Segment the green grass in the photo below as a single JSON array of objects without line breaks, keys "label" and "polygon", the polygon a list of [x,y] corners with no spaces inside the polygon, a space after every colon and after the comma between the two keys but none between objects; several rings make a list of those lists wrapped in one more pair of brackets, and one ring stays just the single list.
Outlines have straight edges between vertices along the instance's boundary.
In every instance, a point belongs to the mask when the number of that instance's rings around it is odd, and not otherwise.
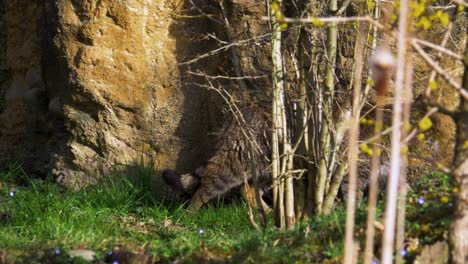
[{"label": "green grass", "polygon": [[[339,205],[332,215],[319,217],[299,224],[291,231],[279,231],[271,224],[263,231],[255,231],[248,219],[248,208],[242,200],[238,199],[227,204],[217,200],[195,213],[187,213],[183,203],[162,201],[157,191],[158,186],[151,168],[140,167],[133,178],[117,174],[97,185],[88,187],[76,192],[62,188],[50,179],[42,180],[30,179],[15,165],[9,170],[0,174],[0,249],[21,262],[56,263],[67,263],[71,261],[64,252],[73,249],[93,249],[100,261],[110,261],[107,253],[120,247],[121,251],[143,253],[163,262],[178,260],[185,262],[200,262],[212,261],[252,263],[264,262],[269,263],[338,263],[342,254],[345,217],[344,209]],[[449,223],[448,214],[451,200],[440,202],[441,197],[450,196],[452,186],[444,175],[434,174],[424,180],[409,194],[408,211],[408,237],[416,236],[425,244],[441,239]],[[360,242],[364,241],[363,232],[366,217],[364,207],[358,208],[356,234]],[[424,194],[426,205],[419,205],[416,200]],[[53,249],[60,249],[60,254],[55,254]],[[435,210],[443,213],[434,215]],[[426,186],[434,186],[432,191]]]},{"label": "green grass", "polygon": [[[60,249],[61,253],[73,249],[91,249],[97,252],[100,259],[104,261],[108,252],[119,246],[126,250],[154,255],[163,262],[177,259],[193,262],[203,262],[209,260],[219,260],[237,262],[256,262],[260,260],[268,262],[315,261],[319,258],[332,258],[341,254],[340,240],[343,229],[342,216],[334,215],[318,219],[309,225],[304,223],[292,231],[281,232],[270,225],[264,232],[257,232],[248,221],[248,208],[242,200],[236,199],[225,205],[221,200],[212,203],[193,214],[186,212],[184,204],[173,202],[160,202],[151,186],[147,181],[148,173],[143,170],[138,172],[138,181],[116,176],[97,185],[88,187],[76,192],[64,188],[54,183],[51,179],[45,180],[28,179],[17,167],[13,167],[8,171],[0,174],[0,248],[7,252],[13,257],[29,261],[39,257],[39,262],[56,258],[56,263],[63,261],[64,255],[54,256],[53,249]],[[314,241],[326,241],[323,252],[307,240]],[[334,229],[338,232],[329,232]]]}]

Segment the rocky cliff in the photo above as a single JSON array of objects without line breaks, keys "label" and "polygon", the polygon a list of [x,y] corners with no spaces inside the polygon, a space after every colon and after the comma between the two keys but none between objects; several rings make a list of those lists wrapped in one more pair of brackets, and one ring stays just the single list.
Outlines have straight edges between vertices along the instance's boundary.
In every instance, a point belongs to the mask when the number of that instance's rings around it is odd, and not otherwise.
[{"label": "rocky cliff", "polygon": [[[141,156],[152,157],[159,168],[170,167],[181,169],[191,169],[204,160],[211,139],[209,133],[210,121],[206,90],[193,85],[190,78],[180,74],[179,63],[211,49],[213,44],[201,37],[200,29],[209,27],[211,22],[207,19],[187,16],[190,12],[183,1],[173,0],[9,0],[0,2],[0,164],[5,167],[12,162],[21,162],[30,173],[43,175],[53,170],[66,185],[89,178],[82,175],[95,175],[107,170],[117,163],[127,164]],[[200,64],[207,73],[216,63],[216,55]]]}]

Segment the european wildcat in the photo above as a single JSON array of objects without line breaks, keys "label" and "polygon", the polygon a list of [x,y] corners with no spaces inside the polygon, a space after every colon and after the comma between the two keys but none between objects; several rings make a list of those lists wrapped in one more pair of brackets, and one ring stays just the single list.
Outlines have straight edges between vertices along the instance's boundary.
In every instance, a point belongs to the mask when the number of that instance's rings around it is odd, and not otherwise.
[{"label": "european wildcat", "polygon": [[[252,188],[244,184],[246,179],[248,184],[252,177],[250,163],[254,161],[254,170],[259,179],[260,193],[261,197],[268,192],[271,183],[268,158],[271,157],[270,137],[271,123],[267,115],[257,108],[253,109],[246,108],[241,110],[243,121],[232,116],[227,119],[220,134],[215,154],[207,161],[206,165],[200,167],[193,173],[180,174],[172,170],[164,170],[163,179],[174,191],[180,197],[191,199],[190,210],[195,211],[214,197],[225,194],[237,187],[241,187],[241,193],[252,206],[256,204]],[[370,169],[370,158],[364,155],[360,155],[363,160],[359,164],[359,172],[357,186],[358,190],[364,191],[368,188]],[[388,159],[383,159],[379,177],[379,185],[382,190],[388,175]],[[348,191],[348,181],[346,176],[340,187],[340,197],[345,198]],[[250,149],[252,143],[256,147],[252,159],[250,159]],[[262,207],[268,212],[266,203],[262,200]]]},{"label": "european wildcat", "polygon": [[[232,189],[241,186],[241,191],[245,197],[249,199],[254,197],[248,193],[250,189],[243,185],[245,180],[251,180],[251,160],[249,155],[253,154],[252,160],[255,172],[261,182],[269,181],[269,163],[268,159],[271,155],[269,144],[270,138],[270,131],[269,118],[260,110],[252,111],[252,109],[242,109],[241,112],[243,120],[239,117],[231,117],[225,122],[217,144],[215,155],[208,160],[205,166],[200,167],[192,174],[179,174],[171,170],[167,170],[163,172],[163,178],[167,184],[171,186],[178,195],[187,197],[191,197],[190,210],[197,210],[204,204],[214,197],[227,193]],[[250,150],[252,143],[254,151]]]}]

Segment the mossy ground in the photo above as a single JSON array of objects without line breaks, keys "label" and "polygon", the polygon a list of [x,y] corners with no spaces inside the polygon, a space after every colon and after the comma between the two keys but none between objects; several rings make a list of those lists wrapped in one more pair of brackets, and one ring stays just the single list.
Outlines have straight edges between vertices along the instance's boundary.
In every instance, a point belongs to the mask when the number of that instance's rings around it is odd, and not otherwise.
[{"label": "mossy ground", "polygon": [[[123,251],[141,253],[161,263],[176,261],[202,263],[208,262],[259,263],[339,263],[342,255],[345,217],[344,208],[339,205],[331,215],[318,217],[298,224],[293,230],[280,231],[270,223],[264,231],[255,231],[248,219],[248,207],[240,198],[229,202],[215,201],[196,213],[188,213],[182,203],[158,201],[146,184],[120,176],[75,192],[59,186],[51,179],[41,180],[29,179],[16,165],[0,174],[0,254],[4,261],[15,263],[80,263],[84,260],[70,259],[66,252],[73,249],[91,249],[96,252],[96,264],[116,261],[109,252]],[[411,261],[424,245],[443,239],[446,234],[452,209],[452,195],[453,189],[448,176],[438,173],[432,173],[413,188],[408,196],[407,215],[407,261]],[[364,249],[365,207],[359,206],[357,216],[356,237]],[[417,240],[417,247],[411,245]]]}]

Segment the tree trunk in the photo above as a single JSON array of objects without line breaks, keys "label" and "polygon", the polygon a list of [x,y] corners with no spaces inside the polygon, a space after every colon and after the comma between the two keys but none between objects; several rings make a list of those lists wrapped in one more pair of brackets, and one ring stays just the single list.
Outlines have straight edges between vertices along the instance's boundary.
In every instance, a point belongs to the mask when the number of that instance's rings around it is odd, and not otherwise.
[{"label": "tree trunk", "polygon": [[[374,226],[377,202],[378,188],[378,176],[380,164],[380,158],[378,154],[380,151],[380,143],[381,139],[379,136],[373,144],[373,154],[371,166],[371,172],[369,182],[369,187],[367,213],[366,238],[363,262],[365,264],[371,264],[374,256],[374,237],[375,233]],[[376,105],[376,112],[374,134],[377,135],[381,132],[383,125],[383,114],[384,96],[388,88],[391,68],[383,68],[384,72],[378,72],[379,76],[374,77],[376,81],[377,98]],[[375,51],[377,44],[377,37],[378,29],[376,25],[372,25],[372,47],[370,51],[371,54]],[[374,19],[378,21],[380,12],[379,5],[379,0],[376,0],[373,12]],[[382,62],[377,62],[373,60],[373,66],[369,68],[368,77],[369,79],[374,73],[371,68],[376,68],[378,63],[378,65],[382,66]],[[370,88],[369,82],[366,86],[362,95],[363,99],[360,107],[362,108],[367,93]],[[390,51],[386,50],[387,54],[391,56]],[[375,58],[382,58],[379,56],[375,56]],[[368,55],[372,57],[373,55]]]},{"label": "tree trunk", "polygon": [[[334,83],[336,63],[337,39],[337,35],[338,31],[336,22],[331,22],[328,28],[327,43],[327,66],[324,81],[323,103],[322,120],[320,131],[319,153],[320,157],[318,164],[315,191],[315,207],[317,214],[321,214],[325,193],[326,182],[329,175],[329,165],[331,148],[331,127],[333,123],[332,105],[334,97],[335,81]],[[338,9],[337,0],[330,0],[328,4],[328,11],[332,16]]]},{"label": "tree trunk", "polygon": [[[344,263],[354,263],[356,257],[352,254],[356,254],[354,246],[354,233],[356,192],[357,172],[359,129],[359,125],[360,113],[359,109],[361,92],[362,77],[364,61],[365,33],[364,26],[361,22],[357,27],[358,34],[356,40],[354,57],[355,65],[353,75],[353,94],[352,113],[349,143],[348,158],[350,170],[349,175],[349,181],[348,194],[346,208],[346,219],[345,242],[345,252]],[[361,4],[361,12],[363,12],[364,8],[363,4]]]},{"label": "tree trunk", "polygon": [[[458,190],[456,201],[456,209],[451,228],[451,234],[450,238],[451,248],[451,254],[452,262],[457,264],[468,263],[468,101],[461,96],[460,97],[460,106],[459,111],[455,116],[455,121],[457,129],[455,150],[454,171],[456,186]],[[467,42],[464,53],[464,57],[463,61],[464,65],[464,73],[462,86],[463,90],[468,91],[468,42]]]},{"label": "tree trunk", "polygon": [[401,159],[400,155],[401,149],[401,130],[400,125],[402,117],[402,102],[405,73],[407,44],[407,32],[409,5],[409,0],[400,0],[399,22],[399,29],[397,46],[398,50],[396,68],[396,78],[393,102],[392,123],[391,146],[391,157],[389,181],[387,189],[385,220],[385,227],[383,239],[382,260],[382,264],[389,264],[393,262],[395,230],[396,210],[400,173]]},{"label": "tree trunk", "polygon": [[275,224],[281,228],[284,228],[285,224],[284,199],[284,180],[280,179],[281,170],[280,147],[280,143],[283,143],[283,137],[285,136],[283,132],[283,116],[282,111],[285,111],[283,106],[284,102],[282,97],[284,94],[284,79],[283,64],[281,48],[281,26],[277,19],[282,17],[281,8],[281,1],[272,1],[271,9],[273,32],[271,41],[272,45],[273,78],[273,89],[272,112],[272,167],[273,189],[273,206],[275,218]]}]

